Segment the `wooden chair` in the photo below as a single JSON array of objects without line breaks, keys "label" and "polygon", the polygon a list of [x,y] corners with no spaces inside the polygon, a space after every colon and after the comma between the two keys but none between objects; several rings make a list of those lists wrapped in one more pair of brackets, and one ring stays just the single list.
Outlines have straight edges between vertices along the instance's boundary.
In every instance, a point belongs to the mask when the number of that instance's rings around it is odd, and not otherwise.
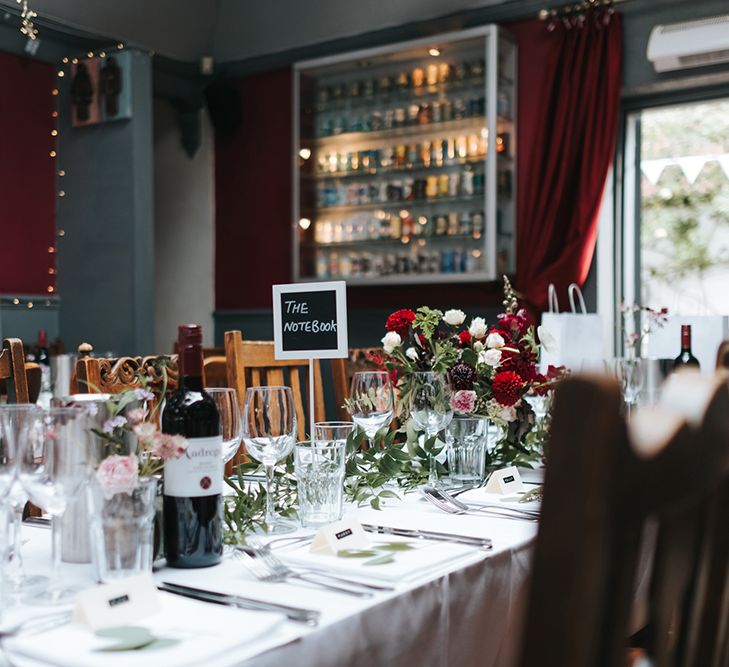
[{"label": "wooden chair", "polygon": [[719,347],[717,354],[716,369],[729,369],[729,340],[724,340]]},{"label": "wooden chair", "polygon": [[78,347],[79,357],[76,364],[76,391],[80,392],[117,394],[125,390],[140,387],[139,378],[140,372],[147,377],[151,386],[160,389],[164,382],[164,376],[161,369],[162,365],[166,366],[167,384],[167,391],[174,391],[178,385],[178,372],[177,355],[166,355],[139,357],[100,358],[92,357],[93,347],[87,343],[83,343]]},{"label": "wooden chair", "polygon": [[352,378],[357,371],[364,371],[379,370],[378,366],[371,358],[371,354],[382,353],[380,348],[350,348],[348,359],[331,359],[330,363],[332,372],[333,388],[338,415],[341,420],[346,421],[350,420],[349,414],[344,406],[345,401],[349,396]]},{"label": "wooden chair", "polygon": [[[545,480],[545,493],[534,561],[528,611],[523,637],[521,666],[610,667],[626,664],[625,645],[642,531],[649,516],[660,524],[649,597],[649,629],[648,653],[656,665],[714,665],[710,662],[685,662],[691,646],[696,654],[702,629],[697,620],[707,613],[706,596],[700,594],[695,582],[710,578],[706,571],[726,571],[726,536],[710,541],[711,531],[696,529],[692,520],[704,515],[703,507],[722,491],[729,468],[729,391],[726,384],[709,378],[701,397],[698,421],[674,409],[661,408],[634,416],[628,428],[620,415],[620,394],[617,385],[607,378],[569,378],[557,389]],[[717,627],[726,621],[726,604],[712,599]],[[726,601],[726,580],[717,576],[712,581]],[[698,558],[699,553],[711,553],[704,561]]]},{"label": "wooden chair", "polygon": [[[225,344],[228,386],[236,389],[242,410],[247,387],[266,386],[291,386],[293,394],[298,424],[298,438],[303,441],[307,432],[311,432],[311,425],[307,429],[308,413],[304,406],[308,404],[308,360],[275,360],[274,355],[274,343],[266,341],[244,341],[240,331],[230,331],[225,333]],[[321,370],[319,360],[314,360],[314,416],[316,421],[325,420],[325,407],[323,395]]]},{"label": "wooden chair", "polygon": [[21,340],[16,338],[8,338],[3,340],[0,355],[0,380],[4,380],[8,397],[8,402],[15,403],[30,403],[28,382],[23,344]]},{"label": "wooden chair", "polygon": [[227,387],[228,383],[226,357],[223,355],[211,355],[213,356],[204,357],[203,362],[204,383],[206,387]]}]

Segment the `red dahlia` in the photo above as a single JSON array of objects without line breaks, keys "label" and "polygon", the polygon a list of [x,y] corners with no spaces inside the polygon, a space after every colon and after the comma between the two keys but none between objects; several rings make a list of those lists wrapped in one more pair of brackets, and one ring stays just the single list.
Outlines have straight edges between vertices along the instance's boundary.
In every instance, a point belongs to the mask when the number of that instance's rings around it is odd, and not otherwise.
[{"label": "red dahlia", "polygon": [[408,334],[413,321],[415,320],[416,315],[412,310],[406,309],[401,309],[388,316],[386,323],[386,330],[389,332],[396,332],[404,339]]},{"label": "red dahlia", "polygon": [[468,330],[463,330],[458,334],[458,338],[460,342],[461,347],[466,347],[470,345],[472,339],[471,335]]},{"label": "red dahlia", "polygon": [[506,407],[514,405],[521,399],[524,387],[524,383],[519,375],[513,371],[503,371],[495,375],[493,382],[492,389],[494,397],[498,403]]}]

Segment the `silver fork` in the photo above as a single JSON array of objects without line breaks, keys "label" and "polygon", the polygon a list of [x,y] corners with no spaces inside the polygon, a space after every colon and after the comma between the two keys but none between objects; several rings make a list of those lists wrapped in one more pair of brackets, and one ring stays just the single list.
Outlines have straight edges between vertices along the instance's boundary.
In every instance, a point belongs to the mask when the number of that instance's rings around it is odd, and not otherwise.
[{"label": "silver fork", "polygon": [[473,509],[467,506],[465,508],[452,503],[445,499],[443,495],[431,487],[425,486],[420,488],[425,498],[432,504],[443,511],[451,514],[466,515],[488,515],[505,519],[525,521],[538,521],[538,515],[520,510],[513,510],[509,508],[494,507],[494,508],[479,507]]},{"label": "silver fork", "polygon": [[291,579],[296,579],[336,592],[362,598],[372,597],[373,593],[369,591],[356,590],[318,580],[312,573],[295,572],[283,565],[274,567],[260,552],[256,553],[256,549],[249,547],[236,547],[236,555],[244,560],[250,572],[258,580],[271,583],[284,582]]}]

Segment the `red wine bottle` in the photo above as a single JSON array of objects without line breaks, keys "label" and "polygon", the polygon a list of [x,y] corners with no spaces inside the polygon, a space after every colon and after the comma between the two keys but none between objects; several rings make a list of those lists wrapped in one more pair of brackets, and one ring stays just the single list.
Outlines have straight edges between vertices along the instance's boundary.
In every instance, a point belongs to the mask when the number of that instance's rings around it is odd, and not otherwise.
[{"label": "red wine bottle", "polygon": [[198,324],[180,325],[178,332],[179,388],[167,401],[162,417],[162,432],[170,434],[181,434],[188,440],[188,447],[183,457],[165,462],[164,475],[163,518],[166,559],[169,566],[180,568],[197,568],[215,565],[222,559],[223,537],[223,516],[222,493],[223,477],[222,440],[218,410],[210,395],[203,390],[202,335],[201,328]]},{"label": "red wine bottle", "polygon": [[681,325],[681,353],[674,359],[673,366],[674,369],[692,366],[698,368],[700,365],[698,361],[693,355],[691,351],[691,325]]}]

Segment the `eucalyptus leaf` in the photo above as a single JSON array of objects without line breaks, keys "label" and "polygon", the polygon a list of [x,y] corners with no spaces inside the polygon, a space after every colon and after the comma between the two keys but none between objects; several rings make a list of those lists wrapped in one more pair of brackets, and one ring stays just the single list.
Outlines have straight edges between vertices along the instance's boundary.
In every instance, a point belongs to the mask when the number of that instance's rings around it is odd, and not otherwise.
[{"label": "eucalyptus leaf", "polygon": [[337,551],[337,557],[346,558],[369,558],[377,555],[376,551],[369,549],[344,549]]},{"label": "eucalyptus leaf", "polygon": [[380,543],[376,545],[376,549],[383,551],[410,551],[416,548],[409,543],[405,542],[388,542],[386,543]]},{"label": "eucalyptus leaf", "polygon": [[116,643],[96,649],[99,652],[112,652],[134,650],[139,649],[152,643],[157,639],[154,634],[146,628],[137,626],[117,626],[96,631],[95,635],[102,638],[117,639]]}]

